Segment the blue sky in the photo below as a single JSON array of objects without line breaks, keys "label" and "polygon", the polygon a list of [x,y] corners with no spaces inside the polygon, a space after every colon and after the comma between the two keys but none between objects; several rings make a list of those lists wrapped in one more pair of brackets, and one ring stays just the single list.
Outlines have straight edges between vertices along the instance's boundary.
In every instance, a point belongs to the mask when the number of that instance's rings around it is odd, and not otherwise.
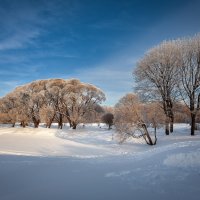
[{"label": "blue sky", "polygon": [[77,78],[84,82],[91,83],[101,88],[105,93],[107,97],[106,105],[114,105],[124,94],[133,90],[133,81],[132,72],[137,62],[144,54],[148,49],[164,40],[172,39],[185,36],[191,36],[200,31],[200,0],[88,0],[0,0],[0,96],[3,96],[17,86],[39,79],[58,78]]}]

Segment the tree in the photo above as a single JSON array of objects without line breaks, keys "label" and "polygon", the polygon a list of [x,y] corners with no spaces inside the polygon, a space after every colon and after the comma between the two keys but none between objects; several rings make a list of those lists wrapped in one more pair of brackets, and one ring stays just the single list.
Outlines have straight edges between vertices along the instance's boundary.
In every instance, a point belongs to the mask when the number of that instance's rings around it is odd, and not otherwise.
[{"label": "tree", "polygon": [[102,118],[103,123],[107,124],[108,125],[108,129],[110,130],[112,125],[113,125],[114,115],[111,113],[107,113],[103,115]]},{"label": "tree", "polygon": [[63,118],[64,114],[62,114],[63,110],[62,109],[64,98],[64,97],[66,94],[66,80],[60,79],[50,79],[46,84],[45,99],[46,97],[46,105],[49,109],[48,110],[50,111],[50,106],[51,108],[51,113],[52,114],[48,115],[49,119],[49,124],[48,126],[50,127],[53,121],[53,120],[57,121],[59,130],[60,129],[62,129],[63,125]]},{"label": "tree", "polygon": [[14,127],[17,120],[18,106],[18,101],[17,97],[12,94],[11,94],[4,97],[0,100],[0,111],[1,115],[2,123],[12,123],[12,127]]},{"label": "tree", "polygon": [[181,81],[177,84],[179,89],[180,94],[187,107],[189,108],[191,117],[191,135],[194,135],[195,131],[195,123],[197,114],[200,108],[200,35],[194,36],[196,37],[181,40],[181,66],[179,70],[179,76]]},{"label": "tree", "polygon": [[156,132],[154,132],[155,139],[153,140],[150,135],[145,122],[142,116],[143,116],[141,112],[141,104],[139,100],[138,96],[132,93],[129,93],[120,99],[118,103],[116,104],[115,109],[115,122],[114,122],[120,143],[122,143],[128,139],[129,138],[144,138],[145,142],[149,145],[155,145],[157,141]]},{"label": "tree", "polygon": [[51,128],[51,126],[55,117],[56,114],[54,110],[51,106],[47,105],[45,105],[40,109],[40,113],[39,113],[41,121],[42,121],[46,123],[46,128]]},{"label": "tree", "polygon": [[61,114],[65,115],[70,124],[70,126],[74,129],[76,129],[77,125],[81,122],[86,114],[91,111],[95,109],[96,104],[100,104],[101,102],[105,100],[105,94],[98,88],[93,85],[85,83],[83,83],[76,79],[71,79],[66,82],[66,84],[64,92],[64,98],[60,105],[60,110],[62,110]]},{"label": "tree", "polygon": [[165,131],[166,135],[169,135],[169,132],[173,132],[174,115],[173,110],[173,106],[175,98],[177,97],[176,86],[178,74],[178,67],[180,63],[179,58],[180,58],[179,53],[179,46],[177,45],[177,41],[167,41],[169,42],[164,42],[148,51],[146,55],[139,61],[136,68],[134,72],[136,79],[137,85],[136,90],[138,93],[141,92],[143,96],[148,98],[148,100],[157,100],[162,102],[162,107],[164,111],[166,117],[165,124]]}]

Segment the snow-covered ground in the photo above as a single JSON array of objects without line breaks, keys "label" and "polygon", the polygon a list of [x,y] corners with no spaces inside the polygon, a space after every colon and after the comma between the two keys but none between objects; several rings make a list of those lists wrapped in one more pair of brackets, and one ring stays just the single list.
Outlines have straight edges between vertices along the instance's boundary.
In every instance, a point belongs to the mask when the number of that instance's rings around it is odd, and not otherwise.
[{"label": "snow-covered ground", "polygon": [[101,129],[96,125],[87,125],[84,127],[80,126],[77,130],[72,130],[65,126],[63,130],[59,130],[55,127],[48,129],[41,127],[37,129],[31,128],[11,128],[1,125],[0,132],[0,200],[42,200],[67,199],[71,200],[76,199],[96,200],[126,199],[124,200],[135,199],[168,199],[197,200],[200,196],[200,132],[196,132],[195,136],[191,137],[189,133],[189,126],[185,124],[176,124],[175,131],[171,136],[165,136],[162,128],[158,133],[158,142],[156,146],[149,146],[145,144],[143,140],[128,141],[127,143],[120,145],[116,142],[114,130],[108,131],[103,125]]}]

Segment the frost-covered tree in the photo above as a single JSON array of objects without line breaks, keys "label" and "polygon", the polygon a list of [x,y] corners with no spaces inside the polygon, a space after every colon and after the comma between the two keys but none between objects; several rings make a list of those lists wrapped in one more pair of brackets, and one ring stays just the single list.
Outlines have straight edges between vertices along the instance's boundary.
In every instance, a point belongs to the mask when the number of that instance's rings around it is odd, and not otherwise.
[{"label": "frost-covered tree", "polygon": [[181,81],[177,84],[181,95],[182,99],[183,100],[190,111],[191,119],[191,135],[194,135],[195,131],[195,123],[197,114],[200,109],[200,34],[191,38],[183,39],[181,41],[181,66],[179,70],[179,76]]},{"label": "frost-covered tree", "polygon": [[166,135],[169,135],[169,132],[173,132],[174,115],[173,111],[173,107],[174,101],[177,96],[177,90],[176,85],[179,71],[178,68],[180,65],[180,53],[179,46],[177,41],[167,41],[169,42],[164,42],[157,46],[149,50],[146,54],[138,63],[134,73],[136,77],[136,81],[137,85],[136,89],[138,93],[143,94],[141,95],[149,100],[156,100],[161,102],[166,117],[165,124],[165,131]]},{"label": "frost-covered tree", "polygon": [[122,143],[128,139],[129,138],[144,138],[145,142],[149,145],[155,145],[157,141],[156,134],[156,132],[154,132],[155,139],[153,140],[150,135],[143,117],[143,115],[141,107],[142,105],[139,100],[138,96],[132,93],[129,93],[120,99],[118,103],[116,104],[115,109],[115,122],[114,122],[116,129],[118,138],[120,143]]},{"label": "frost-covered tree", "polygon": [[63,90],[64,96],[64,98],[61,104],[60,110],[62,110],[62,112],[58,112],[65,116],[69,122],[71,127],[76,130],[77,125],[81,122],[86,114],[92,110],[94,110],[96,105],[100,103],[105,100],[105,96],[103,92],[98,88],[93,85],[85,83],[80,82],[80,81],[75,79],[71,79],[66,82],[65,89]]},{"label": "frost-covered tree", "polygon": [[50,127],[52,122],[55,121],[58,123],[58,128],[62,129],[63,125],[63,118],[64,116],[62,108],[63,107],[64,97],[66,94],[66,82],[68,81],[61,79],[51,79],[47,81],[45,95],[46,101],[46,105],[48,109],[49,113],[48,111],[49,124],[48,127]]},{"label": "frost-covered tree", "polygon": [[12,127],[14,127],[16,122],[17,122],[17,118],[19,113],[19,100],[18,95],[14,93],[11,93],[7,95],[0,100],[0,113],[3,114],[4,118],[4,123],[11,123],[12,125]]}]

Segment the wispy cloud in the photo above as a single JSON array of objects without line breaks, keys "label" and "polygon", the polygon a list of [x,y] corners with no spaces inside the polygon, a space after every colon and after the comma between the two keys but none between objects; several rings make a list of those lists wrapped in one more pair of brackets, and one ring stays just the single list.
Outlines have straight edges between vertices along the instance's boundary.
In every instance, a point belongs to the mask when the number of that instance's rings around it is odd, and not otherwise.
[{"label": "wispy cloud", "polygon": [[0,39],[0,49],[1,51],[6,50],[23,48],[27,46],[28,45],[33,44],[35,39],[39,37],[42,32],[42,26],[46,23],[45,19],[42,14],[44,11],[44,5],[41,5],[41,7],[36,4],[28,3],[25,1],[20,2],[15,0],[11,2],[7,1],[3,1],[1,4],[0,11],[0,24],[1,28]]},{"label": "wispy cloud", "polygon": [[25,47],[28,44],[33,43],[33,39],[37,38],[40,34],[40,32],[39,30],[35,30],[31,31],[32,30],[26,30],[22,31],[20,30],[11,36],[0,41],[0,50],[17,49]]}]

